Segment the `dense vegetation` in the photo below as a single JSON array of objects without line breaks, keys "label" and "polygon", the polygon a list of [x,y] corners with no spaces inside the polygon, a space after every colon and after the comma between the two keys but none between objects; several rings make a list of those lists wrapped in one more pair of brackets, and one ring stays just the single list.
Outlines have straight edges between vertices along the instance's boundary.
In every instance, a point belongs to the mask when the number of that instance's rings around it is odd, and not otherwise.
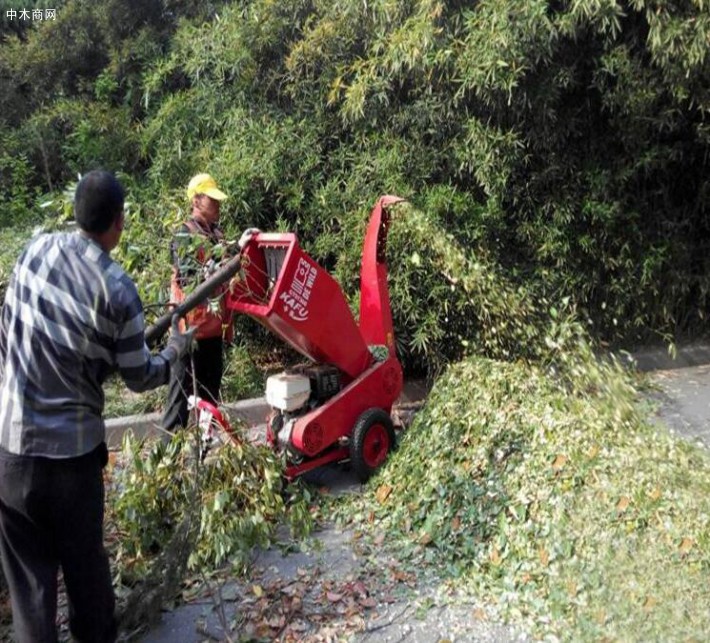
[{"label": "dense vegetation", "polygon": [[[708,141],[709,71],[707,56],[710,19],[705,2],[488,0],[479,2],[312,0],[209,2],[105,0],[95,2],[73,0],[57,4],[56,20],[27,23],[21,31],[4,16],[0,34],[0,224],[6,226],[36,219],[38,197],[55,194],[88,168],[102,166],[120,172],[130,187],[136,215],[124,251],[135,274],[165,276],[164,237],[184,203],[181,190],[193,171],[208,169],[231,195],[226,218],[234,231],[248,224],[296,229],[314,254],[342,277],[346,288],[353,284],[364,214],[380,193],[398,193],[411,199],[434,231],[449,231],[467,256],[551,301],[570,296],[603,339],[634,341],[658,332],[668,336],[701,330],[708,308]],[[441,293],[430,294],[446,278],[394,251],[394,265],[404,276],[395,314],[404,351],[428,364],[459,349],[458,338],[480,331],[481,315],[443,319]],[[143,284],[152,301],[158,300],[157,281]]]},{"label": "dense vegetation", "polygon": [[[130,190],[129,224],[117,257],[137,280],[147,304],[163,302],[168,275],[167,236],[187,210],[183,186],[196,171],[210,171],[229,194],[223,221],[231,237],[247,225],[297,231],[305,248],[337,276],[351,298],[356,294],[360,248],[367,213],[380,193],[399,194],[411,202],[397,209],[389,241],[392,304],[400,355],[409,371],[443,374],[427,407],[407,435],[398,454],[363,501],[374,518],[362,529],[384,529],[415,564],[442,566],[459,583],[509,606],[513,616],[532,616],[538,633],[576,640],[604,637],[692,638],[707,630],[707,592],[699,578],[708,573],[707,498],[710,476],[707,456],[655,432],[639,410],[627,375],[592,359],[589,339],[623,344],[702,333],[710,304],[710,61],[710,12],[707,0],[477,0],[241,0],[237,2],[165,0],[68,0],[56,3],[56,20],[19,24],[2,15],[0,44],[0,282],[35,224],[70,217],[70,189],[78,173],[97,166],[117,171]],[[146,547],[170,536],[165,530],[150,535],[137,517],[164,527],[162,511],[179,523],[176,508],[155,509],[159,480],[129,471],[114,516],[126,538],[119,555],[143,565]],[[201,543],[193,561],[218,560],[234,553],[224,539]],[[269,537],[271,525],[261,524],[255,540]],[[222,536],[245,525],[220,525]],[[686,591],[692,598],[686,606],[677,600]],[[131,503],[151,509],[137,516]],[[220,491],[203,502],[214,508]]]}]

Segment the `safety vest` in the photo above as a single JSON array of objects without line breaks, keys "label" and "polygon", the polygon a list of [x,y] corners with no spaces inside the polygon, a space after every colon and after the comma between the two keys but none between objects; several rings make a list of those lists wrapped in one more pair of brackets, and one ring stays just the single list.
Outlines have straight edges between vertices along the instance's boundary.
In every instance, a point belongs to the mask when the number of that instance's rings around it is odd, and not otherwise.
[{"label": "safety vest", "polygon": [[[191,327],[197,327],[195,338],[200,339],[218,337],[222,336],[225,341],[231,341],[233,336],[232,311],[227,309],[223,294],[227,287],[226,285],[218,288],[211,295],[212,299],[219,298],[219,308],[217,312],[213,312],[209,302],[197,306],[186,315],[187,324]],[[210,230],[205,229],[193,217],[183,223],[191,235],[198,235],[203,237],[213,245],[222,241],[224,237],[222,231],[216,227]],[[173,266],[171,282],[171,303],[180,304],[185,299],[186,295],[181,286],[180,279],[180,267],[177,260],[177,251],[173,257]],[[210,258],[209,248],[205,248],[205,245],[200,245],[196,253],[196,259],[199,265],[203,266]],[[185,330],[185,324],[181,320],[181,331]]]}]

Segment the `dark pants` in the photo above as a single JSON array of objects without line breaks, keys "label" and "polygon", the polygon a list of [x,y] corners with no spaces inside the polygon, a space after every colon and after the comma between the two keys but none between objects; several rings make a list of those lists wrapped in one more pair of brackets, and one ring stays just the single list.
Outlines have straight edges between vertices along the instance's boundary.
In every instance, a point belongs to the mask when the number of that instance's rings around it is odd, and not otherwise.
[{"label": "dark pants", "polygon": [[114,614],[115,601],[108,559],[103,543],[104,489],[102,471],[107,459],[106,445],[80,457],[60,459],[14,455],[0,449],[0,555],[11,598],[15,638],[21,643],[51,643],[57,641],[56,613],[57,607],[58,569],[62,568],[68,599],[70,630],[76,641],[100,643],[114,641],[116,637]]},{"label": "dark pants", "polygon": [[198,396],[215,404],[219,404],[220,396],[220,388],[223,371],[223,342],[221,337],[199,339],[191,357],[187,356],[183,363],[175,366],[172,371],[170,381],[168,395],[162,421],[163,428],[167,430],[173,430],[187,426],[189,418],[188,403],[188,397],[193,394],[194,389],[191,363],[194,362],[194,373],[197,384]]}]

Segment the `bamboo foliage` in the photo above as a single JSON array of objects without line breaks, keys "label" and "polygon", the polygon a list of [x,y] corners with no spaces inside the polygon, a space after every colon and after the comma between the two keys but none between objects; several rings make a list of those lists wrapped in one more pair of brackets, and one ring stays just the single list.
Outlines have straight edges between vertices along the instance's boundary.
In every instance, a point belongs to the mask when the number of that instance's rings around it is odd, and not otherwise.
[{"label": "bamboo foliage", "polygon": [[[225,206],[225,223],[235,232],[246,225],[297,230],[305,247],[342,279],[349,296],[355,296],[363,217],[380,193],[397,193],[409,198],[432,230],[442,225],[475,261],[484,256],[491,274],[507,274],[512,291],[520,287],[551,303],[570,297],[604,340],[636,341],[655,333],[672,335],[701,329],[708,310],[708,108],[710,16],[706,1],[604,0],[481,0],[474,2],[367,0],[243,0],[232,3],[150,3],[138,20],[138,7],[126,0],[86,3],[75,0],[66,3],[55,24],[32,27],[23,42],[9,34],[1,45],[3,158],[19,158],[0,179],[0,198],[7,202],[17,190],[11,172],[31,183],[19,202],[29,210],[34,192],[55,191],[88,167],[102,165],[124,173],[153,217],[174,207],[190,174],[208,168],[233,196]],[[452,340],[435,320],[430,293],[414,292],[411,305],[394,300],[396,322],[406,338],[413,319],[422,323],[417,346],[429,345],[432,364],[441,358],[435,352]],[[436,266],[412,266],[409,249],[391,260],[411,282],[423,269],[439,279]],[[89,43],[96,52],[91,65],[72,62]],[[475,337],[485,311],[456,335]],[[29,108],[18,93],[28,78],[33,78]],[[48,74],[42,61],[58,61],[63,73]],[[399,220],[405,235],[414,238],[411,221]],[[120,29],[102,17],[107,12],[120,18]],[[137,232],[136,245],[156,243]]]}]

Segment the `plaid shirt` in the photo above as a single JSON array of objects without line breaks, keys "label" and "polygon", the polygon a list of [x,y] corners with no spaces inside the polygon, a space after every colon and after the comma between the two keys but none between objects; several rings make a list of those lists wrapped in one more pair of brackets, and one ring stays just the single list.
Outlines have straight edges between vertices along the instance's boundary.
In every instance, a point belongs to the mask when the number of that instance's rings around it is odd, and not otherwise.
[{"label": "plaid shirt", "polygon": [[98,244],[78,233],[44,234],[32,240],[19,259],[11,276],[0,318],[0,447],[11,453],[59,458],[79,456],[92,450],[105,440],[103,381],[116,370],[131,390],[142,391],[167,383],[170,367],[165,357],[151,355],[145,343],[143,307],[134,283]]}]

